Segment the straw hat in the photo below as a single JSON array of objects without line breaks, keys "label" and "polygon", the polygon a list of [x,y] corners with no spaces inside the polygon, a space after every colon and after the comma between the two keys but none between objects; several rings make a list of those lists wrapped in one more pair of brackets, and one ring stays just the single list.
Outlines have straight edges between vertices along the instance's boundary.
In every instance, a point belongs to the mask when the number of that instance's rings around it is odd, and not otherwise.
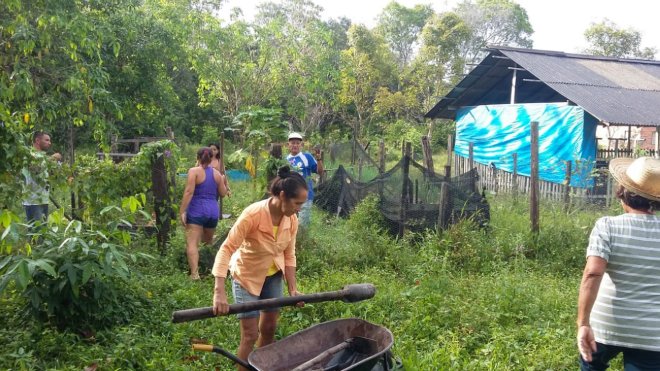
[{"label": "straw hat", "polygon": [[636,159],[628,158],[617,158],[610,161],[609,166],[609,171],[618,183],[628,190],[636,194],[653,201],[660,201],[660,159],[656,159],[649,157],[641,157]]}]

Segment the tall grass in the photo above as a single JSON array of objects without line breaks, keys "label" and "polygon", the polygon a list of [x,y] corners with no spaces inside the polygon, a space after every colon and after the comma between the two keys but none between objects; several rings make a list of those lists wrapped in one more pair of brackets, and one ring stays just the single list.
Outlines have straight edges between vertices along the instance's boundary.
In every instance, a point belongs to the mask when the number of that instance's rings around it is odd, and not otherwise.
[{"label": "tall grass", "polygon": [[[339,318],[358,317],[389,328],[395,336],[394,353],[402,359],[407,370],[552,370],[575,369],[574,323],[577,294],[588,234],[594,221],[602,212],[592,211],[572,211],[567,216],[559,205],[541,204],[541,231],[537,237],[529,233],[528,205],[522,201],[499,196],[491,201],[491,221],[488,228],[480,229],[467,220],[439,234],[434,232],[407,234],[401,239],[388,235],[374,199],[366,199],[346,221],[314,209],[312,226],[298,237],[298,287],[305,293],[334,290],[351,283],[370,282],[377,286],[377,294],[373,299],[351,304],[336,302],[311,304],[299,309],[289,308],[283,310],[276,337],[281,338],[321,322]],[[207,369],[232,370],[233,366],[224,358],[211,354],[192,354],[189,345],[190,338],[201,338],[235,352],[238,345],[238,321],[233,316],[175,325],[168,320],[173,310],[211,305],[212,279],[206,276],[201,282],[191,282],[179,259],[183,246],[183,234],[178,230],[168,257],[134,266],[144,274],[139,284],[150,306],[129,324],[97,332],[93,339],[84,340],[74,334],[33,326],[20,327],[13,324],[20,315],[18,294],[1,297],[0,334],[0,369],[49,369],[78,370],[96,363],[100,369]],[[247,183],[232,185],[235,195],[226,202],[226,210],[235,216],[257,196]],[[230,227],[233,219],[221,223],[218,236]],[[144,249],[148,241],[138,241],[134,249]]]}]

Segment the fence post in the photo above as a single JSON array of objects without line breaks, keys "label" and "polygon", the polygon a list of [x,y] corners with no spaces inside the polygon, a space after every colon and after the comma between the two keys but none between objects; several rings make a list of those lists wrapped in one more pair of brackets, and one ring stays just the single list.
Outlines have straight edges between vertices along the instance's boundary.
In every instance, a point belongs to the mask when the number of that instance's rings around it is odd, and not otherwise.
[{"label": "fence post", "polygon": [[380,139],[379,146],[379,174],[381,174],[385,172],[385,150],[384,141]]},{"label": "fence post", "polygon": [[448,136],[447,145],[447,162],[445,166],[445,178],[448,180],[451,176],[452,159],[453,149],[453,137],[450,133]]},{"label": "fence post", "polygon": [[399,237],[403,237],[405,227],[408,199],[407,201],[409,182],[408,183],[410,161],[411,149],[411,143],[404,141],[403,171],[402,190],[401,196],[400,217],[399,234],[398,232]]},{"label": "fence post", "polygon": [[570,190],[572,163],[572,161],[568,160],[569,161],[565,161],[564,160],[566,169],[565,173],[564,188],[564,193],[563,197],[564,201],[565,211],[568,212],[570,208]]},{"label": "fence post", "polygon": [[361,155],[358,159],[358,175],[357,179],[358,181],[362,181],[363,160],[362,156]]},{"label": "fence post", "polygon": [[450,212],[449,191],[449,185],[448,181],[443,181],[441,184],[439,203],[439,211],[437,225],[437,229],[438,233],[441,230],[446,229],[449,223]]},{"label": "fence post", "polygon": [[536,234],[539,230],[539,214],[538,195],[539,189],[538,148],[538,122],[534,121],[531,124],[531,152],[530,191],[530,209],[531,231]]},{"label": "fence post", "polygon": [[435,175],[434,168],[434,166],[432,156],[432,152],[430,146],[429,141],[427,136],[423,136],[421,139],[422,148],[424,159],[425,165],[430,174],[433,176]]},{"label": "fence post", "polygon": [[606,202],[606,207],[608,207],[609,208],[611,203],[612,187],[612,178],[608,171],[607,173],[606,171],[607,176],[606,189],[606,194],[605,198]]},{"label": "fence post", "polygon": [[493,191],[496,195],[498,192],[498,170],[496,166],[494,164],[492,168],[493,187]]},{"label": "fence post", "polygon": [[468,156],[469,162],[469,167],[468,171],[472,170],[473,167],[474,169],[474,144],[475,143],[471,142],[469,144],[469,158]]},{"label": "fence post", "polygon": [[110,150],[111,153],[116,153],[117,151],[117,146],[118,136],[115,134],[114,133],[111,137],[111,141]]},{"label": "fence post", "polygon": [[513,159],[513,163],[512,184],[512,188],[514,198],[516,198],[518,193],[518,188],[517,167],[517,153],[513,153],[512,155]]},{"label": "fence post", "polygon": [[157,240],[157,245],[161,255],[165,255],[171,223],[170,221],[174,213],[172,207],[167,179],[166,169],[164,156],[162,155],[153,160],[152,165],[152,190],[154,198],[154,208],[156,216],[156,223],[158,227]]},{"label": "fence post", "polygon": [[[219,137],[219,163],[220,169],[223,175],[227,178],[226,170],[224,162],[224,148],[225,134],[222,130]],[[222,220],[223,218],[223,212],[224,204],[222,196],[219,201],[220,212],[219,219]],[[228,177],[226,183],[228,186]]]},{"label": "fence post", "polygon": [[619,157],[619,139],[615,139],[614,142],[615,140],[615,150],[614,155],[615,157]]},{"label": "fence post", "polygon": [[656,126],[655,139],[655,157],[656,159],[660,158],[660,126]]}]

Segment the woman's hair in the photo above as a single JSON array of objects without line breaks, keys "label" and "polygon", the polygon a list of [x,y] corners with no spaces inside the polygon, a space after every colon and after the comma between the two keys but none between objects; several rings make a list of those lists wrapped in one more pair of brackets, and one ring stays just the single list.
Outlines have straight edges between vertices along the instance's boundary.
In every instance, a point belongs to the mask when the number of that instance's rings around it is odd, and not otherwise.
[{"label": "woman's hair", "polygon": [[215,158],[219,160],[220,158],[220,154],[219,150],[220,148],[219,144],[215,143],[212,143],[208,144],[209,149],[212,146],[216,147],[218,149],[218,153],[216,154]]},{"label": "woman's hair", "polygon": [[301,175],[295,171],[291,171],[289,166],[286,165],[279,168],[276,176],[272,181],[269,188],[271,195],[277,196],[284,190],[284,195],[288,198],[292,198],[296,197],[301,189],[308,190],[308,186],[307,183]]},{"label": "woman's hair", "polygon": [[205,166],[211,163],[212,157],[212,152],[210,148],[208,147],[201,147],[197,152],[197,158],[200,164],[200,165]]},{"label": "woman's hair", "polygon": [[646,211],[652,209],[656,209],[660,206],[656,201],[650,200],[627,189],[620,184],[616,192],[616,197],[623,201],[623,203],[632,208],[636,210]]}]

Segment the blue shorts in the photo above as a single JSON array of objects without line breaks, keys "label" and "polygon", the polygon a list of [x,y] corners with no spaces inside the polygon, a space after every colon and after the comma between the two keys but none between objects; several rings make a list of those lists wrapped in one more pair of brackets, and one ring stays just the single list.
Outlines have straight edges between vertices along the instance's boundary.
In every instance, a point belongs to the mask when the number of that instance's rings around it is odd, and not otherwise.
[{"label": "blue shorts", "polygon": [[[240,285],[237,280],[232,279],[232,290],[235,303],[243,303],[266,299],[279,298],[283,297],[283,276],[281,270],[279,272],[271,276],[267,276],[259,296],[253,295]],[[259,317],[259,310],[237,314],[238,319]],[[279,312],[280,308],[273,308],[271,309],[265,309],[264,312]]]},{"label": "blue shorts", "polygon": [[32,223],[37,221],[42,222],[46,222],[48,215],[48,204],[42,204],[38,205],[23,205],[25,210],[26,215],[26,219],[28,223]]},{"label": "blue shorts", "polygon": [[604,344],[596,341],[597,351],[592,353],[592,362],[588,363],[579,355],[580,366],[580,370],[584,371],[597,370],[606,370],[609,366],[609,362],[620,353],[623,353],[623,362],[624,370],[660,370],[660,352],[656,351],[644,350]]},{"label": "blue shorts", "polygon": [[186,216],[186,223],[189,224],[193,224],[202,226],[204,228],[216,228],[216,227],[218,223],[218,218],[206,217],[196,217]]}]

